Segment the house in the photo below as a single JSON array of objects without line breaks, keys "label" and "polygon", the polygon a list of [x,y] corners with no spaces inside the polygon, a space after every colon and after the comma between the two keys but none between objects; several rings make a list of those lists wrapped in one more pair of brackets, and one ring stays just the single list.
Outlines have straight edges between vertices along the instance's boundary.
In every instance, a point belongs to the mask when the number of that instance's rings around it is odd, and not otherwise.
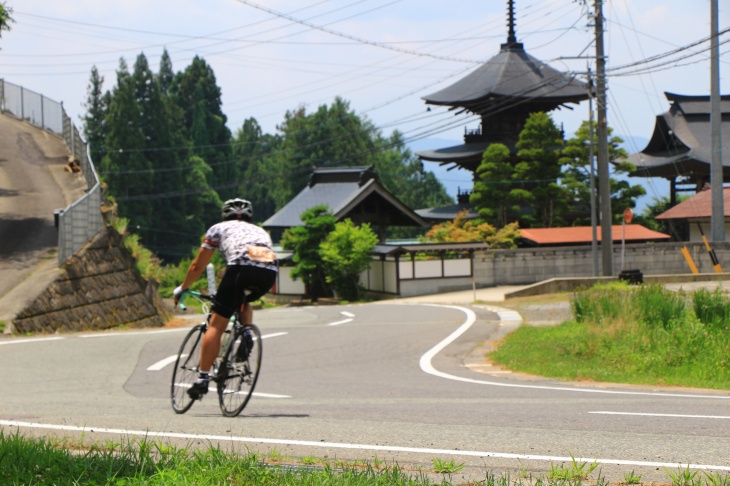
[{"label": "house", "polygon": [[[657,220],[667,222],[675,239],[682,241],[698,242],[702,241],[702,233],[707,235],[711,234],[712,201],[711,199],[712,189],[706,189],[683,201],[657,216]],[[730,188],[723,189],[725,228],[726,234],[730,234]]]}]

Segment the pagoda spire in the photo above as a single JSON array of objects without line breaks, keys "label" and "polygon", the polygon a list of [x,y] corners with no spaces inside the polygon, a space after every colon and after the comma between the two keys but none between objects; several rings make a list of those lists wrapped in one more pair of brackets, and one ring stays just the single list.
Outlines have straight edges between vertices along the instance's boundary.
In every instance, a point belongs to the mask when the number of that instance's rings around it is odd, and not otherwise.
[{"label": "pagoda spire", "polygon": [[515,9],[514,0],[508,0],[508,33],[507,42],[501,45],[501,51],[512,50],[523,50],[523,44],[517,42],[515,27]]}]

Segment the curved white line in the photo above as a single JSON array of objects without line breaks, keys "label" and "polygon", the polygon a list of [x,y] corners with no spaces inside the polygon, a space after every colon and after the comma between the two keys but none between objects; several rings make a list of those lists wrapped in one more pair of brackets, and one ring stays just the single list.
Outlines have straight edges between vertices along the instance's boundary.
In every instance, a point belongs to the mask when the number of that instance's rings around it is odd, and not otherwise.
[{"label": "curved white line", "polygon": [[730,466],[625,460],[541,455],[446,449],[362,444],[262,438],[182,433],[122,429],[100,428],[89,426],[82,427],[78,426],[34,423],[9,420],[0,420],[0,426],[5,426],[55,430],[116,434],[131,436],[141,436],[158,439],[167,438],[178,438],[192,440],[216,441],[303,446],[325,448],[395,452],[405,452],[427,454],[432,456],[445,455],[495,458],[557,462],[601,463],[618,465],[674,468],[678,467],[705,470],[730,471]]},{"label": "curved white line", "polygon": [[452,375],[436,370],[431,363],[433,357],[468,330],[476,320],[476,315],[472,310],[459,306],[432,304],[422,304],[459,310],[465,313],[467,317],[464,323],[451,334],[422,356],[419,363],[422,370],[426,373],[446,379],[482,385],[516,388],[589,393],[621,395],[667,397],[696,398],[730,399],[730,396],[716,395],[703,395],[672,393],[607,390],[589,388],[534,385],[496,382],[484,380],[478,380]]},{"label": "curved white line", "polygon": [[4,340],[0,341],[0,345],[22,344],[27,343],[50,341],[61,340],[65,337],[49,337],[47,338],[38,338],[16,339],[12,339]]}]

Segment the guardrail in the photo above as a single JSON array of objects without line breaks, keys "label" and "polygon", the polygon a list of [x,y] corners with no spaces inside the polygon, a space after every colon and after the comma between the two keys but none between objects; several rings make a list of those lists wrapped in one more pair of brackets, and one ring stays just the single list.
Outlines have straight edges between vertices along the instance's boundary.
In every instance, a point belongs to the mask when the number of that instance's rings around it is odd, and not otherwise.
[{"label": "guardrail", "polygon": [[79,163],[87,185],[87,193],[69,206],[57,212],[59,236],[58,243],[58,263],[60,267],[104,226],[101,210],[101,186],[95,167],[88,154],[87,144],[83,141],[78,130],[64,110],[63,105],[40,94],[0,79],[0,109],[3,113],[7,112],[40,128],[57,134],[62,137],[73,158]]}]

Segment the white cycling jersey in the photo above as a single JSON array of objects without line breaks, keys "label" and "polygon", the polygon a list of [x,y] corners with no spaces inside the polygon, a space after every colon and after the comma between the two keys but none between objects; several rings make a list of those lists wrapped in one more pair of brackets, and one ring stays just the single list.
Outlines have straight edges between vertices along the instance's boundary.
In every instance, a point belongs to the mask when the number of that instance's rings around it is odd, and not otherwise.
[{"label": "white cycling jersey", "polygon": [[209,228],[205,235],[202,247],[208,249],[218,249],[226,261],[228,265],[251,265],[276,270],[277,266],[275,255],[272,248],[273,244],[269,234],[263,229],[253,224],[237,220],[232,220],[218,223]]}]

